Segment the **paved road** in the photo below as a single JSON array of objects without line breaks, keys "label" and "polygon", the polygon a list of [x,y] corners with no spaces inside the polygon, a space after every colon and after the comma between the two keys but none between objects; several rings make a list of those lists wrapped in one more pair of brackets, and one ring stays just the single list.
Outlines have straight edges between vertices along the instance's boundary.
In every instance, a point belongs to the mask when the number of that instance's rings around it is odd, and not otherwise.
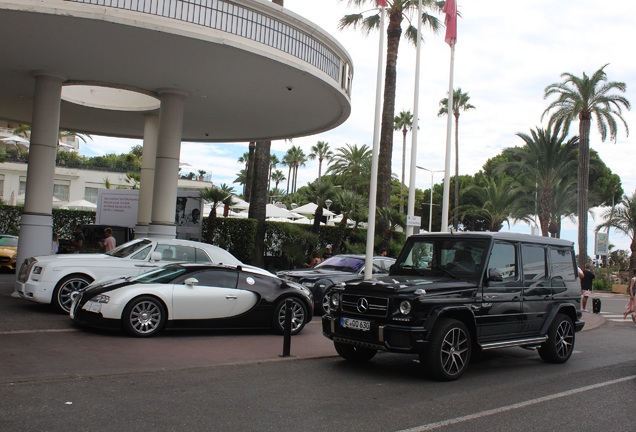
[{"label": "paved road", "polygon": [[310,323],[301,335],[292,338],[292,358],[281,358],[282,338],[265,333],[193,332],[174,332],[152,339],[134,339],[115,333],[104,333],[74,329],[65,316],[54,314],[50,308],[10,298],[10,283],[0,274],[0,431],[103,431],[139,428],[164,431],[400,431],[433,430],[456,431],[530,430],[633,431],[633,408],[636,404],[636,324],[615,320],[625,303],[624,297],[603,296],[604,315],[585,314],[586,330],[577,334],[576,350],[571,360],[563,365],[549,365],[541,361],[536,352],[516,348],[488,352],[457,382],[439,383],[420,378],[416,357],[383,353],[367,364],[355,365],[337,358],[330,342],[321,336],[318,322]]}]

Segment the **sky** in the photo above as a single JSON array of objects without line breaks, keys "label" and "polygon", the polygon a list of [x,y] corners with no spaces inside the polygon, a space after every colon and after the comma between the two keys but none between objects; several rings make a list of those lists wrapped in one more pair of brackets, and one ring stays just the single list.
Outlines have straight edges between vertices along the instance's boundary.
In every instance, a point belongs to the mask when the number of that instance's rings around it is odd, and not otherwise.
[{"label": "sky", "polygon": [[[590,75],[603,66],[609,80],[627,83],[626,98],[636,105],[636,65],[630,45],[636,38],[633,18],[636,14],[636,1],[618,0],[600,7],[598,1],[586,0],[569,1],[537,0],[530,2],[503,0],[458,1],[459,14],[453,86],[468,94],[475,109],[461,113],[459,128],[459,175],[475,175],[487,160],[499,154],[504,148],[523,145],[516,134],[547,125],[540,117],[552,99],[544,99],[544,87],[562,81],[561,73],[568,72],[581,77],[583,72]],[[353,58],[354,72],[351,115],[341,126],[323,133],[291,140],[308,154],[318,141],[327,141],[333,150],[351,144],[372,146],[379,33],[364,34],[354,29],[337,30],[337,22],[344,15],[361,11],[346,0],[285,0],[285,7],[317,25],[337,39]],[[445,165],[446,118],[437,116],[440,100],[446,97],[449,88],[450,48],[444,41],[444,29],[438,35],[424,28],[424,42],[421,46],[419,96],[419,131],[416,145],[417,165],[433,170],[443,170]],[[193,170],[205,169],[215,184],[232,183],[243,166],[236,160],[248,150],[247,143],[183,143],[180,160],[191,165]],[[620,176],[625,194],[632,195],[636,189],[636,146],[621,125],[616,142],[602,141],[593,122],[589,144],[612,171]],[[415,80],[415,47],[403,38],[399,46],[396,113],[406,110],[413,112]],[[94,136],[80,151],[89,156],[111,153],[125,153],[141,141]],[[392,162],[395,175],[401,177],[402,133],[397,131],[394,137]],[[299,187],[317,178],[318,161],[309,161],[299,172]],[[609,241],[618,249],[629,249],[630,238],[611,230]],[[576,221],[565,220],[561,237],[577,242]],[[431,174],[418,170],[414,183],[420,189],[430,189]],[[281,159],[291,144],[284,141],[273,141],[271,151]],[[599,220],[589,219],[588,254],[593,255],[594,229]],[[623,116],[629,127],[636,127],[636,111],[623,111]],[[411,134],[407,138],[407,185],[411,184],[409,174]],[[510,230],[529,233],[529,225],[514,225]],[[578,135],[578,122],[571,126],[570,135]],[[435,184],[443,182],[442,173],[434,176]],[[454,153],[450,167],[454,173]],[[287,167],[279,166],[282,171],[287,175]]]}]

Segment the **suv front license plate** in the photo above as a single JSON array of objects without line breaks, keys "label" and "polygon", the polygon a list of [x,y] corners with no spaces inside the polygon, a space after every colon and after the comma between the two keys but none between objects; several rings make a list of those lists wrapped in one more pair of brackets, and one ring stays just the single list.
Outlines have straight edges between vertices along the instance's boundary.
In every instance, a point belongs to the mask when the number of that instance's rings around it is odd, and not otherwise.
[{"label": "suv front license plate", "polygon": [[341,316],[340,320],[340,324],[342,328],[346,328],[358,330],[363,331],[370,331],[370,322],[362,320],[346,318]]}]

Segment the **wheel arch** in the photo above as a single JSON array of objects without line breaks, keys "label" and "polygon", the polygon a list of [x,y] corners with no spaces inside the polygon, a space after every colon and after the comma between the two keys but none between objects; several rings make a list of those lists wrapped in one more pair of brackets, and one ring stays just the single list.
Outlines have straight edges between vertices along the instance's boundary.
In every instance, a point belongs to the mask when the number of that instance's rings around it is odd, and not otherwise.
[{"label": "wheel arch", "polygon": [[541,329],[541,334],[546,334],[556,316],[559,314],[562,314],[567,316],[571,319],[573,324],[577,322],[577,315],[575,306],[572,304],[567,304],[563,303],[561,304],[557,304],[552,307]]},{"label": "wheel arch", "polygon": [[456,307],[450,306],[436,309],[431,312],[426,322],[427,335],[431,333],[435,326],[441,319],[446,318],[455,319],[463,323],[471,334],[471,338],[473,342],[473,346],[477,341],[477,328],[474,313],[467,307]]}]

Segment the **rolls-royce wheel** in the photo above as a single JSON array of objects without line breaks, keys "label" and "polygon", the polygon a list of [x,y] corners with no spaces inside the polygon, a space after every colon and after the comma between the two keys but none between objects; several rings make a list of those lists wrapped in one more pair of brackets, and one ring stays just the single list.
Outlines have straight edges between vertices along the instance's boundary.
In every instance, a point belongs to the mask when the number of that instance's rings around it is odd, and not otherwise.
[{"label": "rolls-royce wheel", "polygon": [[93,282],[91,278],[85,275],[69,275],[61,280],[57,285],[53,292],[52,303],[55,308],[60,312],[68,314],[73,300],[72,294]]}]

